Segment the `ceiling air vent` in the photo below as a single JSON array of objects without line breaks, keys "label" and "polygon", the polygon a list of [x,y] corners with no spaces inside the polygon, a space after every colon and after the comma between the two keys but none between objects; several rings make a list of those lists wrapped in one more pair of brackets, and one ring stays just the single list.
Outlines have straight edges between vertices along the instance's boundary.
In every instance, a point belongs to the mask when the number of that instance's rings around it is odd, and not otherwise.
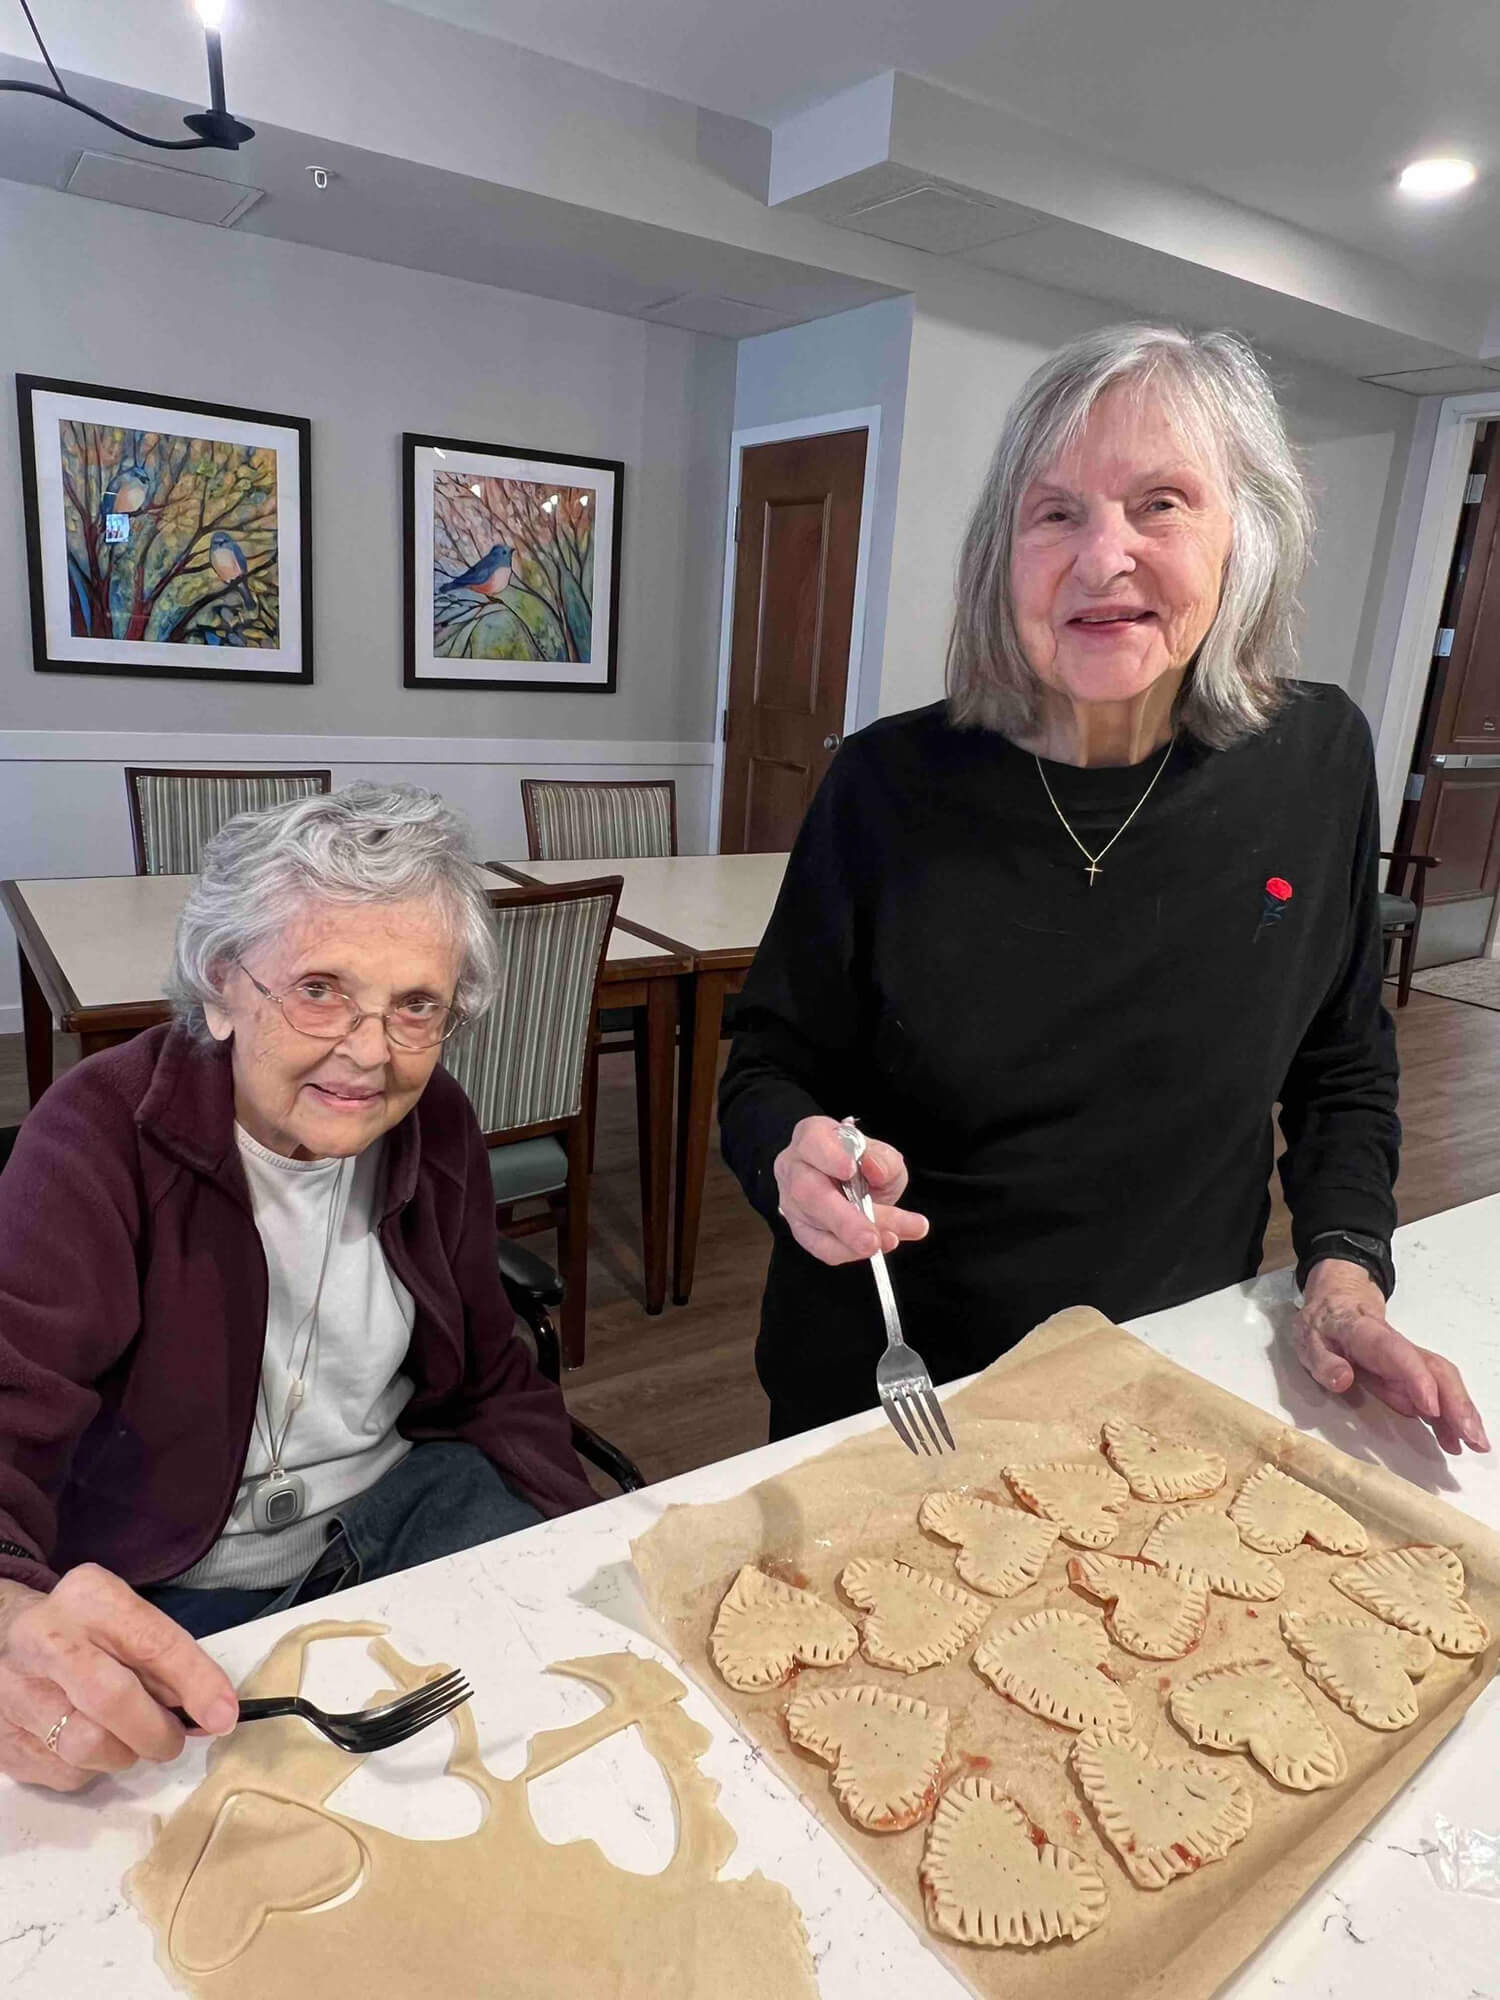
[{"label": "ceiling air vent", "polygon": [[966,192],[934,182],[926,182],[848,211],[837,219],[846,227],[890,241],[938,254],[951,254],[980,247],[1039,228],[1049,219],[1029,209]]},{"label": "ceiling air vent", "polygon": [[1373,375],[1360,378],[1373,384],[1413,395],[1457,395],[1500,389],[1500,368],[1473,361]]},{"label": "ceiling air vent", "polygon": [[130,157],[83,151],[65,185],[66,190],[89,198],[221,227],[233,226],[263,196],[263,190],[200,173],[167,167]]},{"label": "ceiling air vent", "polygon": [[784,325],[790,315],[784,311],[750,302],[712,294],[689,293],[668,298],[643,309],[641,316],[652,321],[700,333],[735,339],[756,335]]}]

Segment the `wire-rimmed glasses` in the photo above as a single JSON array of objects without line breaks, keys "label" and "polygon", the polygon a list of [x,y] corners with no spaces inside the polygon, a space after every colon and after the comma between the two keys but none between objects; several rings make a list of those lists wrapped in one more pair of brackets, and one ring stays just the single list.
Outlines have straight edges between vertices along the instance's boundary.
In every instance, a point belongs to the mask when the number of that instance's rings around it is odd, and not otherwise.
[{"label": "wire-rimmed glasses", "polygon": [[[370,1010],[361,1010],[347,994],[324,978],[310,978],[300,982],[285,994],[276,994],[262,984],[240,960],[235,963],[262,996],[275,1004],[293,1030],[308,1037],[333,1042],[345,1040],[371,1015]],[[463,1024],[464,1014],[426,995],[414,995],[406,1005],[378,1014],[388,1041],[394,1046],[413,1051],[429,1049],[444,1042]]]}]

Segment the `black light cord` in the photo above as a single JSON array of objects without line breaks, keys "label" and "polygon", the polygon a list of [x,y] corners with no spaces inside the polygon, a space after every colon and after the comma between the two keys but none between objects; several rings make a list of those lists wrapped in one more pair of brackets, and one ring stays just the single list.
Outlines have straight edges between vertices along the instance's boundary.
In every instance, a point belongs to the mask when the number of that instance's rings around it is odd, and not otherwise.
[{"label": "black light cord", "polygon": [[55,87],[20,80],[0,79],[0,90],[33,95],[67,106],[135,142],[160,150],[184,150],[211,149],[234,150],[254,136],[254,129],[229,115],[224,107],[220,45],[217,32],[207,30],[213,109],[192,115],[185,120],[198,136],[185,139],[165,139],[138,131],[74,97],[63,84],[33,15],[29,0],[19,1]]}]

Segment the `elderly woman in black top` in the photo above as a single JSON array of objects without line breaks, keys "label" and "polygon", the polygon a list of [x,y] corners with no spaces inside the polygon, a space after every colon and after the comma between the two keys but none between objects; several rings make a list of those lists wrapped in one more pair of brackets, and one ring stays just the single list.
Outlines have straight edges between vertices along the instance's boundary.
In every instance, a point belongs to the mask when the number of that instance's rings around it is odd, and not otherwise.
[{"label": "elderly woman in black top", "polygon": [[720,1103],[725,1155],[775,1234],[756,1358],[778,1436],[868,1404],[882,1329],[865,1269],[878,1235],[839,1192],[851,1168],[834,1120],[859,1114],[881,1246],[895,1250],[906,1329],[939,1381],[989,1362],[1047,1313],[1081,1299],[1128,1318],[1253,1276],[1263,1248],[1275,1104],[1286,1144],[1281,1167],[1303,1287],[1300,1358],[1326,1391],[1364,1384],[1400,1413],[1428,1421],[1445,1450],[1488,1445],[1456,1367],[1405,1338],[1387,1320],[1399,1131],[1393,1026],[1381,1003],[1377,805],[1368,727],[1339,689],[1292,679],[1291,618],[1311,528],[1307,499],[1268,380],[1239,338],[1128,325],[1091,334],[1035,373],[1008,417],[962,548],[945,704],[882,720],[844,745],[807,817],[747,989]]}]

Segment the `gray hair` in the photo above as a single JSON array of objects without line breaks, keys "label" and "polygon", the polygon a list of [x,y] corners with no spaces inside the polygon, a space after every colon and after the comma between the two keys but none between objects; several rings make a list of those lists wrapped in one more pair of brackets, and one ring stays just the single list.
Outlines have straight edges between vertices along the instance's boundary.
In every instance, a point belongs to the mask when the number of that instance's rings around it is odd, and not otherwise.
[{"label": "gray hair", "polygon": [[1233,532],[1217,613],[1200,647],[1178,702],[1178,725],[1216,749],[1267,726],[1283,698],[1282,679],[1295,665],[1293,618],[1312,533],[1311,505],[1269,378],[1247,341],[1230,331],[1195,334],[1169,326],[1126,324],[1093,331],[1059,350],[1028,379],[1007,417],[962,544],[947,658],[949,713],[958,726],[989,727],[1022,739],[1034,731],[1040,716],[1041,687],[1021,648],[1009,592],[1012,549],[1018,507],[1029,484],[1077,440],[1101,394],[1121,383],[1158,399],[1187,443],[1215,470],[1232,516]]},{"label": "gray hair", "polygon": [[209,1037],[203,1008],[218,1001],[224,968],[279,935],[308,903],[356,904],[430,898],[445,910],[463,954],[453,1005],[469,1019],[486,1011],[495,993],[499,960],[491,914],[464,820],[437,794],[414,787],[361,781],[335,791],[239,814],[227,821],[204,847],[200,871],[179,917],[166,993],[179,1020],[200,1040]]}]

